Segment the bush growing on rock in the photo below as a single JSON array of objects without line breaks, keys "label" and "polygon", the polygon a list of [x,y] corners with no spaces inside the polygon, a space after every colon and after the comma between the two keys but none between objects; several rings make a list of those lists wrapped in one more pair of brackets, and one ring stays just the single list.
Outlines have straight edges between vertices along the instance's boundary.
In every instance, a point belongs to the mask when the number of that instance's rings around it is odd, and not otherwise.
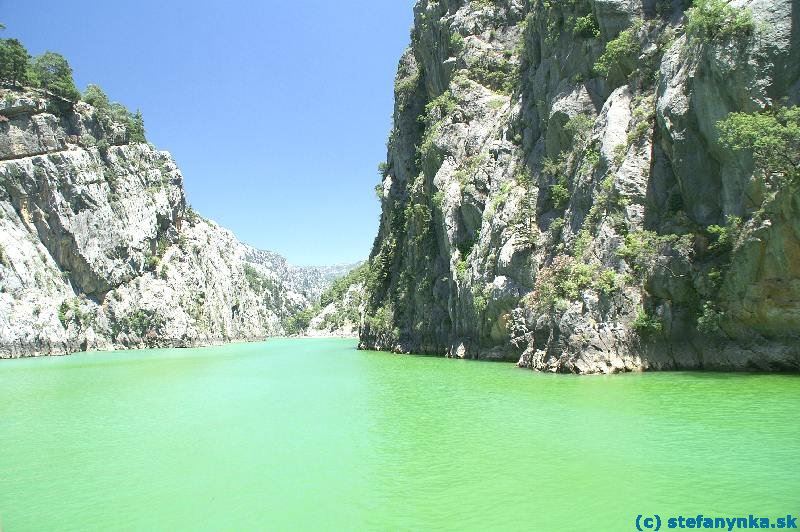
[{"label": "bush growing on rock", "polygon": [[129,113],[126,121],[126,125],[128,134],[128,141],[132,143],[143,143],[147,142],[145,132],[142,114],[138,109],[135,113],[131,114]]},{"label": "bush growing on rock", "polygon": [[111,102],[106,94],[99,86],[90,83],[82,96],[82,100],[91,105],[95,108],[99,120],[106,131],[110,131],[115,123],[120,124],[125,128],[128,143],[142,143],[146,142],[143,118],[139,110],[132,114],[125,106],[116,102]]},{"label": "bush growing on rock", "polygon": [[456,107],[457,103],[451,92],[448,90],[427,104],[425,108],[425,113],[419,120],[425,125],[425,132],[421,142],[417,149],[420,166],[438,169],[438,165],[442,163],[439,160],[435,142],[437,136],[445,119],[453,113]]},{"label": "bush growing on rock", "polygon": [[686,29],[689,36],[702,42],[724,41],[729,39],[744,38],[754,33],[755,25],[750,9],[733,7],[723,0],[694,0],[692,7],[686,11],[687,21]]},{"label": "bush growing on rock", "polygon": [[518,73],[515,65],[505,58],[498,58],[487,55],[483,55],[469,67],[469,77],[484,86],[492,90],[506,95],[511,94],[517,85],[518,81]]},{"label": "bush growing on rock", "polygon": [[144,340],[149,347],[153,347],[158,343],[156,341],[166,324],[165,318],[155,311],[147,309],[140,309],[122,318],[113,328],[115,338],[122,332],[128,335],[134,335],[140,339]]},{"label": "bush growing on rock", "polygon": [[659,318],[649,313],[642,308],[637,315],[633,323],[633,328],[642,336],[653,336],[659,334],[663,331],[663,324]]},{"label": "bush growing on rock", "polygon": [[104,156],[107,155],[110,146],[109,142],[105,139],[100,139],[96,144],[96,146],[101,154]]},{"label": "bush growing on rock", "polygon": [[573,26],[573,35],[586,38],[598,38],[600,35],[600,31],[597,19],[592,12],[582,17],[575,19]]},{"label": "bush growing on rock", "polygon": [[541,269],[537,275],[534,291],[526,296],[525,301],[528,306],[542,311],[566,306],[567,302],[576,300],[584,289],[592,288],[597,277],[597,267],[577,260],[573,257],[565,255],[558,255],[553,260],[551,264]]},{"label": "bush growing on rock", "polygon": [[769,183],[778,186],[789,183],[800,185],[800,107],[792,106],[769,110],[758,113],[732,113],[724,120],[717,123],[720,134],[720,140],[723,145],[734,151],[748,151],[752,152],[755,165]]},{"label": "bush growing on rock", "polygon": [[24,46],[16,39],[4,39],[0,41],[0,80],[11,84],[24,83],[27,81],[27,74],[28,64],[30,57]]},{"label": "bush growing on rock", "polygon": [[463,50],[464,46],[464,38],[458,33],[453,33],[450,38],[449,45],[450,52],[455,55],[459,53]]},{"label": "bush growing on rock", "polygon": [[625,75],[629,75],[631,72],[629,65],[637,59],[642,50],[642,46],[637,34],[642,25],[642,21],[638,19],[633,26],[623,31],[614,39],[608,42],[605,50],[594,65],[595,72],[604,77],[608,77],[614,67],[622,69]]},{"label": "bush growing on rock", "polygon": [[99,112],[108,112],[111,106],[111,102],[105,92],[97,85],[93,84],[89,84],[84,92],[82,96],[83,101],[93,106]]},{"label": "bush growing on rock", "polygon": [[36,81],[43,89],[58,96],[74,102],[79,99],[80,94],[75,86],[70,65],[64,57],[57,53],[48,51],[34,59],[31,68],[32,72]]},{"label": "bush growing on rock", "polygon": [[728,216],[726,226],[713,225],[708,227],[708,233],[717,238],[710,246],[710,250],[720,253],[728,253],[733,250],[736,241],[741,231],[743,221],[740,217]]}]

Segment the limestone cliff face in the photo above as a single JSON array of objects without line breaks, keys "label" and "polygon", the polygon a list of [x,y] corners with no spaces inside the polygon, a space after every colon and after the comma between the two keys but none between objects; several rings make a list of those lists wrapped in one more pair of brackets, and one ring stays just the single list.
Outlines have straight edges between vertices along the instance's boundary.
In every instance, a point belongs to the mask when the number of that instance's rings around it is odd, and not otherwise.
[{"label": "limestone cliff face", "polygon": [[186,203],[182,176],[170,155],[143,143],[131,143],[124,124],[99,119],[96,110],[87,104],[62,102],[31,91],[5,90],[0,105],[0,357],[59,354],[88,349],[207,345],[232,340],[252,340],[283,333],[283,320],[314,303],[338,272],[291,267],[281,256],[244,245],[228,231],[197,215]]},{"label": "limestone cliff face", "polygon": [[370,262],[367,315],[360,332],[362,347],[473,358],[509,359],[532,369],[585,373],[677,368],[791,370],[800,369],[800,196],[795,187],[771,187],[755,174],[748,153],[729,151],[720,141],[717,123],[733,111],[754,112],[778,103],[795,106],[800,100],[800,6],[793,0],[737,0],[727,6],[751,15],[753,23],[742,28],[708,25],[689,33],[683,2],[639,0],[480,0],[417,0],[411,46],[398,64],[394,120],[382,186],[382,218]]}]

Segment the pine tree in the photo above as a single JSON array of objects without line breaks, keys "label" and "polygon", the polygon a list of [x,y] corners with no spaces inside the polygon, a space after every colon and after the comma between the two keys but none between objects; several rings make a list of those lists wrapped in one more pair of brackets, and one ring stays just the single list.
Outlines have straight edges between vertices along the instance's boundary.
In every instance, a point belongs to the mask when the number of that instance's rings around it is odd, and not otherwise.
[{"label": "pine tree", "polygon": [[14,84],[26,82],[26,73],[28,64],[30,57],[24,46],[16,39],[4,39],[0,41],[0,80]]},{"label": "pine tree", "polygon": [[32,70],[36,80],[47,91],[74,102],[79,99],[80,94],[76,88],[74,82],[72,75],[72,70],[67,61],[64,57],[57,53],[48,51],[34,60],[32,66]]}]

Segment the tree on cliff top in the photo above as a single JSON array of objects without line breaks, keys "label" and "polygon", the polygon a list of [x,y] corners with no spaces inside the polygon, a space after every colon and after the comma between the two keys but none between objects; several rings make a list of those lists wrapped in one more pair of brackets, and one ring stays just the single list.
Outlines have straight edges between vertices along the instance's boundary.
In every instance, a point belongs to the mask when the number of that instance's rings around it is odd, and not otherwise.
[{"label": "tree on cliff top", "polygon": [[66,59],[61,55],[57,53],[48,51],[35,59],[31,66],[31,71],[34,79],[32,81],[36,82],[44,89],[56,95],[74,102],[79,99],[80,94],[76,88],[74,82],[72,75],[72,70]]},{"label": "tree on cliff top", "polygon": [[89,84],[83,94],[82,100],[91,105],[97,110],[101,112],[110,110],[111,103],[105,92],[97,84]]},{"label": "tree on cliff top", "polygon": [[30,57],[26,49],[18,39],[2,39],[0,42],[0,80],[14,84],[26,82],[26,75],[28,64]]}]

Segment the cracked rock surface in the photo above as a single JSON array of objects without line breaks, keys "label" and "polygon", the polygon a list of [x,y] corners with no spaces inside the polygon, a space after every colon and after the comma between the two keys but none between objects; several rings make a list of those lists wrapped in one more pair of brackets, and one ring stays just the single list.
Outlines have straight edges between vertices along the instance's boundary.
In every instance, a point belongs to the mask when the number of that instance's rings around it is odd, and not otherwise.
[{"label": "cracked rock surface", "polygon": [[[797,105],[800,100],[800,39],[796,1],[736,0],[729,7],[749,11],[755,24],[750,34],[705,38],[687,34],[683,3],[641,0],[497,1],[417,0],[411,45],[400,60],[395,87],[395,107],[382,188],[382,218],[370,261],[365,318],[360,330],[361,348],[516,361],[522,367],[554,372],[607,373],[653,369],[800,370],[800,196],[794,187],[771,189],[759,178],[747,153],[730,151],[721,144],[716,124],[732,111],[755,112],[776,104]],[[729,225],[730,219],[740,219],[731,248],[721,253],[709,228]],[[604,52],[622,49],[603,69]]]}]

